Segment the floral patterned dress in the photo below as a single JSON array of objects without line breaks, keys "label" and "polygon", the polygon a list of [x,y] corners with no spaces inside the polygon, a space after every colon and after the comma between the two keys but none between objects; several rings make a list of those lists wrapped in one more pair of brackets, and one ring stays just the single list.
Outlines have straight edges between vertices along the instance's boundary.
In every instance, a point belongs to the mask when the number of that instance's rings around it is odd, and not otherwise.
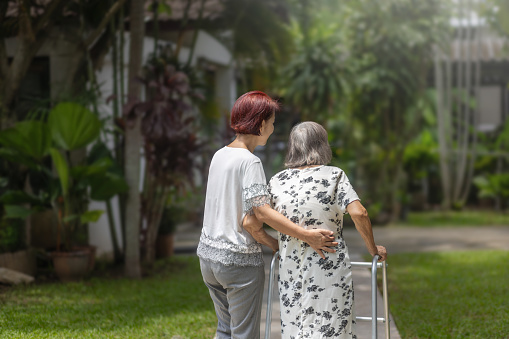
[{"label": "floral patterned dress", "polygon": [[344,172],[340,168],[329,166],[320,166],[303,169],[287,169],[275,175],[269,183],[272,207],[300,226],[308,229],[317,228],[332,230],[338,244],[335,253],[325,253],[326,259],[322,259],[309,245],[298,239],[279,233],[278,237],[280,256],[278,277],[281,315],[282,338],[356,338],[354,331],[355,320],[353,314],[354,294],[351,267],[347,246],[342,237],[343,216],[349,203],[359,199]]}]

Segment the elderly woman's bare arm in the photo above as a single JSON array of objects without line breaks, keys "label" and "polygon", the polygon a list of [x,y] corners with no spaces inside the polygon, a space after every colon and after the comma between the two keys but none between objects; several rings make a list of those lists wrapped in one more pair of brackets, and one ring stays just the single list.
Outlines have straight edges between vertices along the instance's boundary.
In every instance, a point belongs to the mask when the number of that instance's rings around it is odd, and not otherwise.
[{"label": "elderly woman's bare arm", "polygon": [[334,241],[333,232],[328,230],[320,229],[316,229],[308,230],[298,226],[283,215],[270,207],[270,206],[266,204],[262,206],[252,208],[257,219],[268,224],[275,229],[280,232],[299,239],[309,244],[321,257],[325,259],[325,256],[322,251],[333,253],[336,251],[329,247],[338,245],[338,243]]},{"label": "elderly woman's bare arm", "polygon": [[367,211],[364,207],[360,202],[361,201],[356,200],[351,203],[346,207],[347,211],[351,216],[356,228],[360,234],[364,241],[370,254],[373,256],[377,254],[381,257],[378,261],[382,261],[386,260],[387,256],[386,248],[383,246],[377,246],[375,243],[371,223]]},{"label": "elderly woman's bare arm", "polygon": [[275,252],[279,249],[278,245],[278,241],[267,233],[263,228],[263,223],[257,219],[255,215],[246,215],[243,221],[243,228],[249,233],[250,233],[257,242],[270,248]]}]

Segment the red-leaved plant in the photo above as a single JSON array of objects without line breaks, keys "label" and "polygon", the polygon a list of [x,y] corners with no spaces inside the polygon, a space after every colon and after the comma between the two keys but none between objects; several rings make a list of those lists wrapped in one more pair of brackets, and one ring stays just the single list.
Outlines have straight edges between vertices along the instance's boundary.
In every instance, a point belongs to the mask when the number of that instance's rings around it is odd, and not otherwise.
[{"label": "red-leaved plant", "polygon": [[141,248],[144,261],[151,263],[155,258],[155,244],[163,212],[169,196],[172,190],[183,191],[193,186],[193,177],[194,169],[197,165],[198,153],[200,146],[197,135],[194,102],[204,98],[192,87],[190,79],[191,69],[180,65],[171,55],[163,50],[159,55],[152,57],[144,69],[144,77],[139,79],[145,86],[147,100],[133,104],[125,108],[126,124],[132,124],[137,117],[141,117],[141,130],[144,140],[144,156],[146,164],[142,196],[141,217],[141,225],[142,241]]}]

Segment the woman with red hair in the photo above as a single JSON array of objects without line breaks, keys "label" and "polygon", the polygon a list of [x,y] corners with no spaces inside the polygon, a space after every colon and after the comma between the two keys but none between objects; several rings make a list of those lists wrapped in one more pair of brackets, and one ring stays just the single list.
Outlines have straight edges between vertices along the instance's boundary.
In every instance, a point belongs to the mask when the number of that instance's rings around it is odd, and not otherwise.
[{"label": "woman with red hair", "polygon": [[244,338],[255,339],[260,337],[260,326],[261,308],[264,280],[264,267],[261,243],[276,251],[279,243],[264,231],[261,222],[265,222],[280,232],[302,240],[308,244],[324,259],[323,251],[336,252],[329,247],[337,245],[330,230],[312,229],[308,230],[298,226],[281,214],[270,207],[270,199],[266,179],[260,159],[252,153],[257,146],[265,145],[274,130],[275,113],[280,109],[278,103],[261,91],[251,91],[238,98],[233,107],[231,114],[231,126],[237,134],[234,141],[216,152],[210,164],[202,232],[197,250],[203,279],[210,292],[218,319],[216,338]]}]

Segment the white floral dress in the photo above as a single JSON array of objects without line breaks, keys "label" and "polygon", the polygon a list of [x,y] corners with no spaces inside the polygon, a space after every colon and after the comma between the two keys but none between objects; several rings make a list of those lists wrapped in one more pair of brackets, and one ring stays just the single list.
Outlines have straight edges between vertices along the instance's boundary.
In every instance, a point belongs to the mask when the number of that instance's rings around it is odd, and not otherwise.
[{"label": "white floral dress", "polygon": [[332,230],[338,244],[335,253],[325,253],[326,259],[322,259],[309,245],[298,239],[279,233],[278,237],[280,256],[278,277],[281,315],[282,338],[356,338],[354,331],[355,320],[353,314],[354,294],[351,267],[347,246],[342,237],[343,216],[349,203],[359,199],[344,172],[340,168],[329,166],[320,166],[304,169],[287,169],[275,175],[269,182],[269,192],[271,196],[272,207],[300,226],[308,229],[317,228]]}]

